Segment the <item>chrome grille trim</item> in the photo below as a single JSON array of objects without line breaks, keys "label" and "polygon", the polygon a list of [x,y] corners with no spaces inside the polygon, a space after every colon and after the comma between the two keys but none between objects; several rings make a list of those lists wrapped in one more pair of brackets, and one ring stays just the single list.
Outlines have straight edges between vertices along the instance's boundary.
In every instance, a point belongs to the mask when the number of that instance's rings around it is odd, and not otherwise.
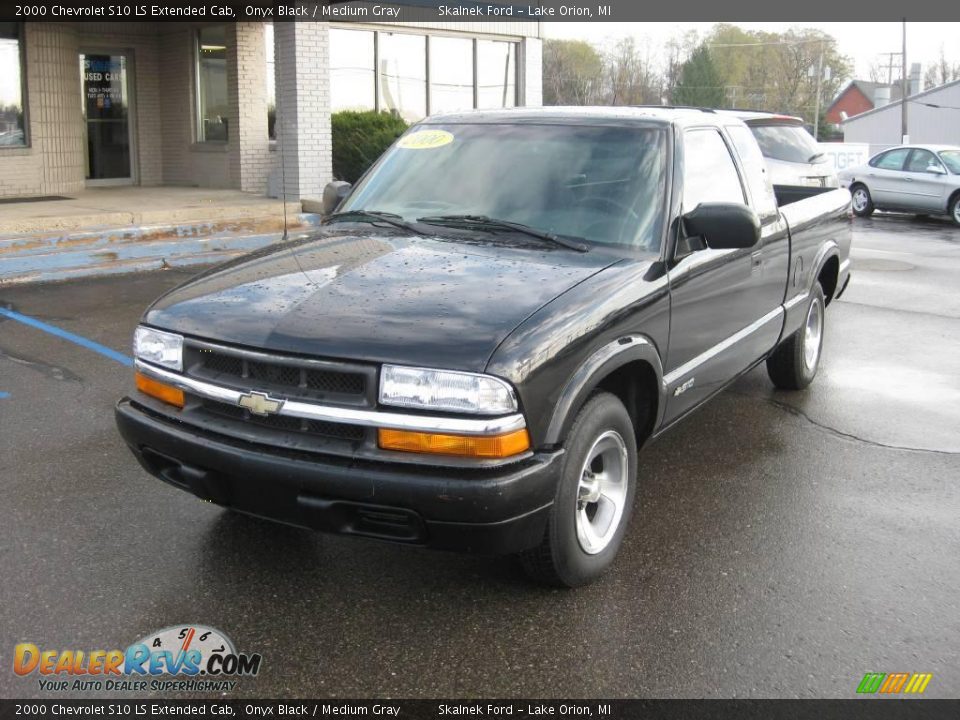
[{"label": "chrome grille trim", "polygon": [[[522,429],[526,427],[523,415],[518,413],[501,417],[468,419],[450,417],[428,416],[331,406],[299,401],[271,392],[271,397],[285,400],[277,415],[313,420],[380,428],[435,433],[447,433],[463,435],[485,435],[500,434]],[[241,397],[247,393],[202,381],[160,368],[137,359],[134,364],[137,370],[148,376],[182,390],[204,398],[228,404],[238,405]],[[255,388],[251,388],[250,392],[262,392]]]}]

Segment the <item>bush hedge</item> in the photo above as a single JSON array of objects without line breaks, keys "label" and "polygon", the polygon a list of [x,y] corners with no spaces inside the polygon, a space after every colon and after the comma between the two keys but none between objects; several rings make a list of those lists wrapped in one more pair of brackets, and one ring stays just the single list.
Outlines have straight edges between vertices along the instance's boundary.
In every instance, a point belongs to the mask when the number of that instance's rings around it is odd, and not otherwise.
[{"label": "bush hedge", "polygon": [[336,179],[355,183],[361,176],[379,157],[408,127],[406,121],[391,112],[359,111],[342,111],[332,114],[332,140],[333,174]]}]

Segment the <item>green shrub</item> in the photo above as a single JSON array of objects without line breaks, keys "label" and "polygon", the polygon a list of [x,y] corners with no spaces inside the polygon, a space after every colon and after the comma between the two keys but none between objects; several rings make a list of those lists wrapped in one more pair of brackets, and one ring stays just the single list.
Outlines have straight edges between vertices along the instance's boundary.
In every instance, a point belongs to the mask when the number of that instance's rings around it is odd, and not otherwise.
[{"label": "green shrub", "polygon": [[343,111],[332,114],[332,140],[333,174],[336,179],[355,183],[361,176],[379,157],[407,128],[406,122],[397,115],[387,112],[363,111]]}]

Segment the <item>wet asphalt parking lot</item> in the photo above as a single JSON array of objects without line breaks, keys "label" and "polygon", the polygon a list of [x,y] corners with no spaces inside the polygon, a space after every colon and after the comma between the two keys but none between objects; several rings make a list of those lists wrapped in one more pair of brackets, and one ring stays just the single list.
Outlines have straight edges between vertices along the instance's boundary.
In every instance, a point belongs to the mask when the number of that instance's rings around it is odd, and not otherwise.
[{"label": "wet asphalt parking lot", "polygon": [[[465,556],[321,535],[233,515],[154,480],[139,468],[114,429],[113,403],[132,388],[132,371],[116,360],[0,314],[0,697],[43,697],[35,676],[20,679],[11,671],[13,646],[21,641],[59,649],[121,649],[155,629],[196,622],[224,630],[241,651],[263,654],[261,674],[241,682],[231,697],[852,697],[865,672],[931,672],[926,697],[960,696],[960,229],[941,221],[879,215],[855,224],[853,281],[844,297],[828,309],[824,361],[814,386],[796,395],[775,391],[761,366],[642,453],[637,510],[615,570],[595,586],[566,592],[533,586],[510,559]],[[129,355],[131,333],[144,306],[190,273],[165,272],[44,286],[0,287],[0,305]]]}]

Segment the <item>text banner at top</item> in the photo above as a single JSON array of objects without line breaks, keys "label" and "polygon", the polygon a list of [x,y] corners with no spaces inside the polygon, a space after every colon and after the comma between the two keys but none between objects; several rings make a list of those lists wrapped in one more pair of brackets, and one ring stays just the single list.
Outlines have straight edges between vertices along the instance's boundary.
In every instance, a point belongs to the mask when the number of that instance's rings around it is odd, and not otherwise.
[{"label": "text banner at top", "polygon": [[[32,2],[0,1],[0,19],[28,21],[196,21],[217,22],[244,21],[397,22],[581,22],[720,21],[784,21],[801,23],[805,21],[864,21],[864,6],[853,3],[837,3],[832,0],[808,0],[802,3],[772,2],[768,0],[686,0],[680,4],[645,0],[543,0],[539,2],[486,3],[467,0],[395,0],[389,3],[354,0],[350,1],[298,2],[267,0],[169,0],[165,2],[112,2],[108,0],[39,0]],[[914,0],[907,8],[890,0],[873,0],[869,5],[869,21],[896,21],[907,15],[907,21],[960,21],[960,4],[931,0]]]}]

